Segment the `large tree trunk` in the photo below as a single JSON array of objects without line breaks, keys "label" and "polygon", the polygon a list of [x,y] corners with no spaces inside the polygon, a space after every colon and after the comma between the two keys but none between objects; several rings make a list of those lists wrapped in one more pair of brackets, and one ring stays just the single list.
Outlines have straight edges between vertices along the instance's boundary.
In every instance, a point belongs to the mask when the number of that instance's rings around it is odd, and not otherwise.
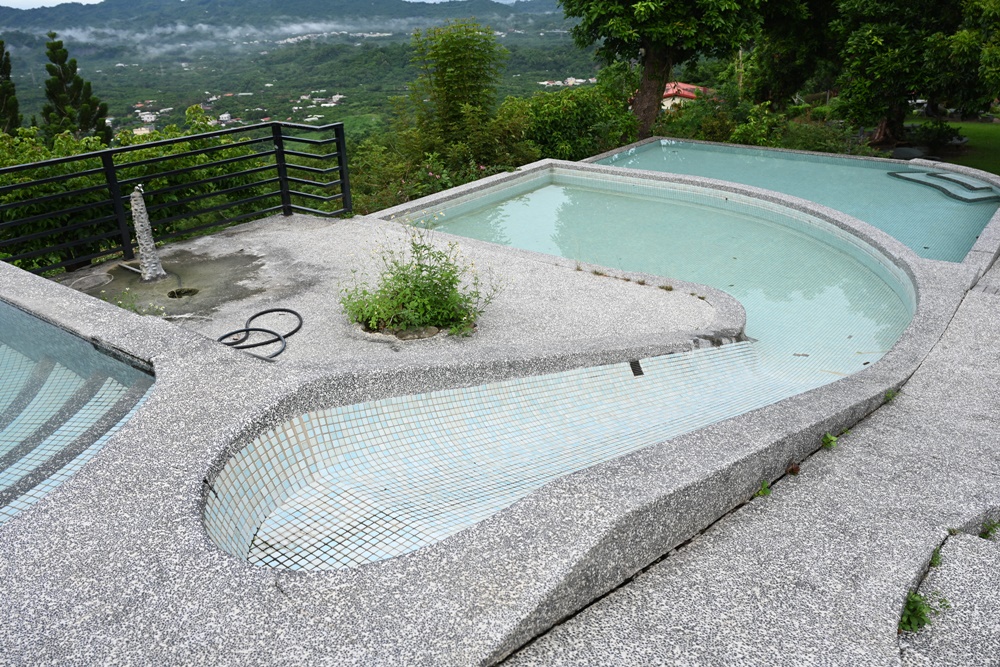
[{"label": "large tree trunk", "polygon": [[671,76],[672,66],[672,60],[668,51],[662,47],[658,48],[647,44],[642,61],[642,72],[640,85],[633,102],[633,111],[639,123],[638,138],[643,139],[651,136],[651,129],[661,109],[662,100],[666,84]]},{"label": "large tree trunk", "polygon": [[870,143],[875,146],[893,146],[900,142],[905,138],[904,122],[906,115],[906,109],[897,105],[890,108],[886,116],[881,120],[876,128]]}]

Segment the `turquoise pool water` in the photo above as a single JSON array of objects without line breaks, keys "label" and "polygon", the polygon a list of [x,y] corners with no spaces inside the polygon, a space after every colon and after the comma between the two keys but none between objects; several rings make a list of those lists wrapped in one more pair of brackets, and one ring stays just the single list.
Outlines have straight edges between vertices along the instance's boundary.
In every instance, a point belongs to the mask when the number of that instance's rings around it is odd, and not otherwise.
[{"label": "turquoise pool water", "polygon": [[578,172],[531,178],[449,203],[435,226],[444,231],[614,267],[713,285],[738,297],[747,310],[747,334],[759,340],[642,360],[641,376],[624,363],[320,410],[297,417],[259,436],[225,464],[207,498],[205,521],[209,536],[224,549],[260,566],[296,569],[352,567],[413,551],[466,529],[557,478],[839,379],[879,359],[899,337],[914,312],[912,287],[900,270],[846,233],[808,216],[746,198],[697,188],[644,183],[641,179],[585,176]]},{"label": "turquoise pool water", "polygon": [[744,147],[697,144],[673,140],[661,140],[603,159],[599,163],[613,166],[707,177],[764,188],[806,199],[846,213],[883,230],[914,250],[919,256],[953,262],[961,262],[998,208],[1000,192],[970,189],[990,185],[967,178],[960,184],[943,178],[920,179],[926,182],[906,180],[890,173],[927,174],[940,172],[880,161],[810,155]]},{"label": "turquoise pool water", "polygon": [[99,352],[89,343],[0,301],[0,418],[0,524],[31,506],[68,478],[94,456],[104,443],[128,418],[143,399],[152,384],[151,376]]}]

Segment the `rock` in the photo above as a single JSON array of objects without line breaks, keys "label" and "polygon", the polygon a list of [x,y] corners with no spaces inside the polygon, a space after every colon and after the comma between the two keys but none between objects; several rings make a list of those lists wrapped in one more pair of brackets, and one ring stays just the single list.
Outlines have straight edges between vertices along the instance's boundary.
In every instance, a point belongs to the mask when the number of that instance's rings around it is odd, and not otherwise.
[{"label": "rock", "polygon": [[399,331],[394,335],[401,340],[414,340],[428,338],[437,334],[440,330],[436,327],[432,326],[420,327]]}]

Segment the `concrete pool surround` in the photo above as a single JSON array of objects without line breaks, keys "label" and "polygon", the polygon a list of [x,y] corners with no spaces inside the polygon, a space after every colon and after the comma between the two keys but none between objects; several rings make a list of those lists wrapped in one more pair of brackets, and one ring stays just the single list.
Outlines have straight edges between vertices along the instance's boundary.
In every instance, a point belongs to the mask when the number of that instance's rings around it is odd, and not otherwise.
[{"label": "concrete pool surround", "polygon": [[[566,350],[537,357],[457,365],[449,358],[400,369],[359,364],[330,368],[317,363],[265,362],[163,321],[135,315],[0,263],[0,297],[107,348],[152,364],[157,381],[146,403],[78,474],[32,508],[0,527],[0,612],[5,617],[0,643],[12,661],[93,665],[116,660],[134,663],[492,664],[622,582],[749,499],[764,480],[778,480],[789,465],[818,451],[823,434],[847,429],[884,402],[885,391],[900,389],[941,336],[965,294],[992,262],[1000,245],[1000,220],[996,216],[962,264],[924,260],[884,233],[829,209],[773,193],[701,179],[642,174],[650,179],[713,187],[808,212],[865,241],[911,281],[916,311],[902,337],[881,360],[846,378],[740,416],[560,478],[469,529],[407,555],[349,570],[304,573],[258,568],[219,549],[206,535],[202,517],[213,481],[228,459],[260,433],[310,410],[558,370],[587,363],[625,363],[634,350],[582,358]],[[454,190],[416,205],[420,210],[519,178],[521,173],[557,168],[618,176],[618,169],[547,161]],[[714,306],[729,310],[724,327],[741,326],[723,297],[707,296]],[[330,224],[385,225],[372,217]],[[532,332],[509,332],[529,347]],[[405,215],[415,207],[402,207],[379,215]],[[533,254],[495,248],[497,256]],[[988,508],[968,508],[969,521]]]}]

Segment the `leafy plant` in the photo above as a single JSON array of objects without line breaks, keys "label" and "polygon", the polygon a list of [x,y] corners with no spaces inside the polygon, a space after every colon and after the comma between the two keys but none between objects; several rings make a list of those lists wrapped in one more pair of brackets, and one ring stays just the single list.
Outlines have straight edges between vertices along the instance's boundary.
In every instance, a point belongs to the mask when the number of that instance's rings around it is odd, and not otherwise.
[{"label": "leafy plant", "polygon": [[981,531],[978,536],[984,539],[993,540],[997,535],[998,531],[1000,531],[1000,520],[994,521],[987,520],[983,525]]},{"label": "leafy plant", "polygon": [[761,481],[760,488],[755,492],[754,497],[764,497],[769,496],[772,492],[768,481],[765,479]]},{"label": "leafy plant", "polygon": [[824,449],[831,450],[836,447],[838,437],[833,435],[829,433],[825,433],[823,437],[821,442]]},{"label": "leafy plant", "polygon": [[936,604],[917,592],[911,590],[907,597],[898,627],[900,631],[916,632],[931,623],[931,615],[938,615],[940,611],[951,607],[949,601],[943,596],[939,596]]},{"label": "leafy plant", "polygon": [[941,546],[935,548],[933,552],[929,563],[931,567],[939,567],[942,561],[941,554]]},{"label": "leafy plant", "polygon": [[890,389],[885,392],[884,398],[886,403],[892,402],[899,394],[898,390]]},{"label": "leafy plant", "polygon": [[457,243],[449,243],[444,249],[432,244],[426,231],[411,232],[408,252],[388,250],[379,257],[384,267],[375,287],[360,283],[343,289],[340,301],[350,319],[373,331],[397,331],[420,327],[448,328],[453,335],[467,335],[471,333],[479,316],[495,295],[496,288],[485,289],[472,264],[465,264],[459,255]]}]

